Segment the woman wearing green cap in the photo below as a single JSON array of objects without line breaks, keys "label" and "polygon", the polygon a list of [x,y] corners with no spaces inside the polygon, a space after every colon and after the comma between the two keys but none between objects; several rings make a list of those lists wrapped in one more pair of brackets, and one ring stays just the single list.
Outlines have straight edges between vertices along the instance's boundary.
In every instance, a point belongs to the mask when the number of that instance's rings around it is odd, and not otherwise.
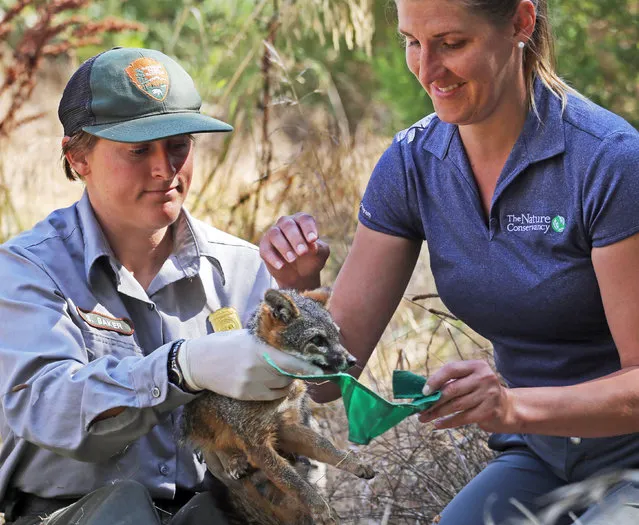
[{"label": "woman wearing green cap", "polygon": [[[351,249],[334,286],[330,309],[341,330],[344,345],[362,364],[368,360],[407,286],[424,240],[428,242],[431,267],[440,297],[455,315],[493,343],[499,378],[483,360],[448,363],[427,380],[430,391],[441,390],[442,399],[419,419],[440,429],[475,424],[492,433],[489,445],[502,454],[460,492],[442,513],[440,525],[483,525],[486,512],[499,524],[520,516],[513,499],[535,512],[540,495],[608,469],[639,467],[639,288],[636,271],[639,266],[639,133],[621,118],[586,100],[564,83],[555,71],[546,0],[396,0],[400,32],[405,40],[407,66],[433,101],[435,112],[397,135],[376,166],[360,205],[359,224]],[[311,216],[299,214],[281,218],[261,241],[261,254],[282,287],[315,288],[328,254]],[[579,523],[638,523],[637,506],[613,503],[639,500],[638,488],[626,482],[605,500],[603,509],[588,510]],[[334,399],[338,394],[325,387],[315,393],[318,401]],[[561,523],[574,523],[567,515]]]},{"label": "woman wearing green cap", "polygon": [[213,491],[214,483],[200,455],[178,441],[180,408],[205,389],[239,399],[269,400],[284,396],[291,379],[275,372],[263,359],[265,350],[281,369],[298,374],[318,374],[319,368],[258,342],[245,330],[213,333],[212,317],[219,308],[232,307],[244,323],[272,283],[256,247],[194,219],[183,207],[192,181],[194,133],[232,131],[229,125],[200,113],[201,99],[188,73],[171,58],[155,50],[115,48],[84,62],[67,83],[58,111],[65,135],[62,142],[67,178],[81,178],[86,189],[80,201],[68,208],[54,211],[45,220],[0,247],[0,435],[0,503],[8,523],[31,525],[54,513],[47,524],[148,524],[166,522],[177,512],[172,524],[225,524]]}]

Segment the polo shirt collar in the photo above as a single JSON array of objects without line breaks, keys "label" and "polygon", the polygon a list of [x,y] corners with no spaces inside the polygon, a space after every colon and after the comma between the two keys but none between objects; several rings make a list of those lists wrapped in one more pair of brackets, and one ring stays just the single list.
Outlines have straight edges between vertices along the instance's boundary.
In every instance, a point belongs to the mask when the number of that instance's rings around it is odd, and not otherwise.
[{"label": "polo shirt collar", "polygon": [[531,109],[526,120],[521,137],[525,143],[529,164],[553,157],[565,151],[565,140],[562,104],[561,99],[554,95],[539,79],[535,79],[534,87],[535,99],[538,115]]},{"label": "polo shirt collar", "polygon": [[[528,114],[521,134],[515,147],[522,147],[524,155],[519,158],[527,165],[550,158],[565,151],[565,140],[562,113],[561,100],[553,94],[549,90],[539,79],[535,79],[534,86],[534,94],[538,115],[531,109]],[[423,142],[423,148],[435,155],[439,160],[443,160],[449,155],[452,141],[458,132],[458,127],[435,118],[428,135]]]},{"label": "polo shirt collar", "polygon": [[432,123],[429,129],[428,134],[423,141],[423,148],[436,156],[439,160],[443,160],[447,157],[452,140],[457,131],[457,126],[442,121],[437,117],[432,118]]}]

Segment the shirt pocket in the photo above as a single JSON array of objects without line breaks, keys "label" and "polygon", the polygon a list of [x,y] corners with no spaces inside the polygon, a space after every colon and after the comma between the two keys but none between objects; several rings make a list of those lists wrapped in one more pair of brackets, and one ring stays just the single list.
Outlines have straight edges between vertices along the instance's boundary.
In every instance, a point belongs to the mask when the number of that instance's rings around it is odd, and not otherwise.
[{"label": "shirt pocket", "polygon": [[97,330],[82,329],[82,334],[89,361],[91,361],[107,355],[110,355],[120,359],[129,356],[144,356],[142,349],[137,345],[132,337],[128,336],[111,336]]}]

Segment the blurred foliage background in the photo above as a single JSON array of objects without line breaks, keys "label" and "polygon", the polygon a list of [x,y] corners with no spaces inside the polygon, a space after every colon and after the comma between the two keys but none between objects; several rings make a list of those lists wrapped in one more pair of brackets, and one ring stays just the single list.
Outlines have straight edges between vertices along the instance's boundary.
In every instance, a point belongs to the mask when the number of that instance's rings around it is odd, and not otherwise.
[{"label": "blurred foliage background", "polygon": [[[200,79],[206,81],[207,95],[214,99],[225,94],[233,73],[249,54],[260,54],[256,48],[265,37],[275,10],[279,10],[282,24],[275,37],[275,47],[296,63],[298,73],[310,67],[318,77],[330,76],[341,98],[352,130],[357,126],[364,110],[372,104],[383,105],[388,112],[383,121],[383,132],[389,133],[409,125],[431,110],[427,97],[406,69],[401,42],[397,35],[394,2],[387,0],[203,0],[103,0],[90,7],[93,17],[117,14],[123,18],[144,23],[148,30],[134,35],[119,35],[113,38],[113,44],[158,47],[187,63]],[[550,0],[551,19],[557,40],[556,48],[560,73],[571,85],[594,101],[620,114],[635,125],[639,125],[639,2],[635,0]],[[241,83],[232,85],[234,98],[247,89],[260,69],[254,60],[242,72]]]},{"label": "blurred foliage background", "polygon": [[[299,96],[311,96],[314,90],[326,91],[327,83],[333,84],[343,107],[333,111],[343,111],[353,132],[371,105],[384,110],[381,132],[389,134],[409,125],[432,110],[428,99],[406,68],[402,46],[397,34],[394,3],[389,0],[101,0],[90,3],[83,11],[93,20],[114,16],[143,24],[145,30],[109,36],[101,46],[84,47],[78,55],[80,59],[93,55],[107,45],[154,47],[176,57],[193,74],[204,98],[222,104],[229,103],[233,115],[241,100],[249,114],[253,114],[258,104],[246,104],[250,98],[259,96],[262,42],[269,38],[270,24],[277,20],[272,44],[288,60],[290,80],[302,74],[306,85],[296,85]],[[596,102],[620,114],[635,125],[639,125],[639,0],[550,0],[551,19],[557,41],[556,49],[560,74],[575,88]],[[0,0],[4,8],[16,3],[12,0]]]},{"label": "blurred foliage background", "polygon": [[[331,257],[323,278],[330,285],[348,251],[356,224],[359,200],[374,165],[396,131],[407,127],[433,110],[427,96],[406,68],[392,0],[0,0],[0,243],[45,217],[52,209],[73,203],[83,191],[82,184],[65,181],[60,162],[61,127],[55,112],[66,81],[81,61],[113,45],[157,48],[176,58],[192,75],[204,100],[203,111],[233,124],[235,133],[198,136],[195,181],[187,204],[193,214],[215,226],[253,241],[281,214],[305,210],[317,216],[321,234],[331,245]],[[368,524],[430,523],[451,497],[463,487],[491,456],[478,428],[437,433],[409,419],[362,451],[381,474],[369,485],[331,472],[323,482],[346,522]],[[549,0],[560,74],[583,94],[639,127],[639,0]],[[405,296],[364,373],[364,380],[389,398],[390,371],[404,367],[428,375],[450,359],[491,359],[490,345],[448,313],[437,296],[425,246]],[[344,445],[344,412],[333,404],[315,409],[325,431]]]}]

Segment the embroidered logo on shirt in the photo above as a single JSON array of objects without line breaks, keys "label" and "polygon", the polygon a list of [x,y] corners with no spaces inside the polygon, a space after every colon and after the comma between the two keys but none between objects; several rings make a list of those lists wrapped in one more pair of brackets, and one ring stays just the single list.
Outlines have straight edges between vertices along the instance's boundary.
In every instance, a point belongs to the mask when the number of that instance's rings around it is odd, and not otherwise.
[{"label": "embroidered logo on shirt", "polygon": [[554,231],[558,233],[562,233],[565,230],[566,226],[566,222],[565,218],[559,215],[552,219],[552,220],[551,224]]},{"label": "embroidered logo on shirt", "polygon": [[363,202],[361,202],[360,205],[360,209],[363,214],[369,219],[371,219],[371,214],[364,206]]},{"label": "embroidered logo on shirt", "polygon": [[88,311],[76,306],[79,315],[87,324],[95,328],[113,331],[125,335],[131,335],[135,332],[131,320],[124,318],[115,318],[93,311]]},{"label": "embroidered logo on shirt", "polygon": [[163,101],[167,95],[170,83],[169,76],[163,64],[156,60],[148,57],[139,58],[132,62],[125,69],[126,73],[137,88],[148,96],[158,101]]},{"label": "embroidered logo on shirt", "polygon": [[511,232],[534,232],[538,231],[545,234],[549,232],[552,227],[553,232],[561,233],[565,231],[566,225],[566,219],[562,216],[558,215],[553,218],[547,215],[537,215],[529,213],[522,213],[518,214],[506,214],[506,231]]}]

